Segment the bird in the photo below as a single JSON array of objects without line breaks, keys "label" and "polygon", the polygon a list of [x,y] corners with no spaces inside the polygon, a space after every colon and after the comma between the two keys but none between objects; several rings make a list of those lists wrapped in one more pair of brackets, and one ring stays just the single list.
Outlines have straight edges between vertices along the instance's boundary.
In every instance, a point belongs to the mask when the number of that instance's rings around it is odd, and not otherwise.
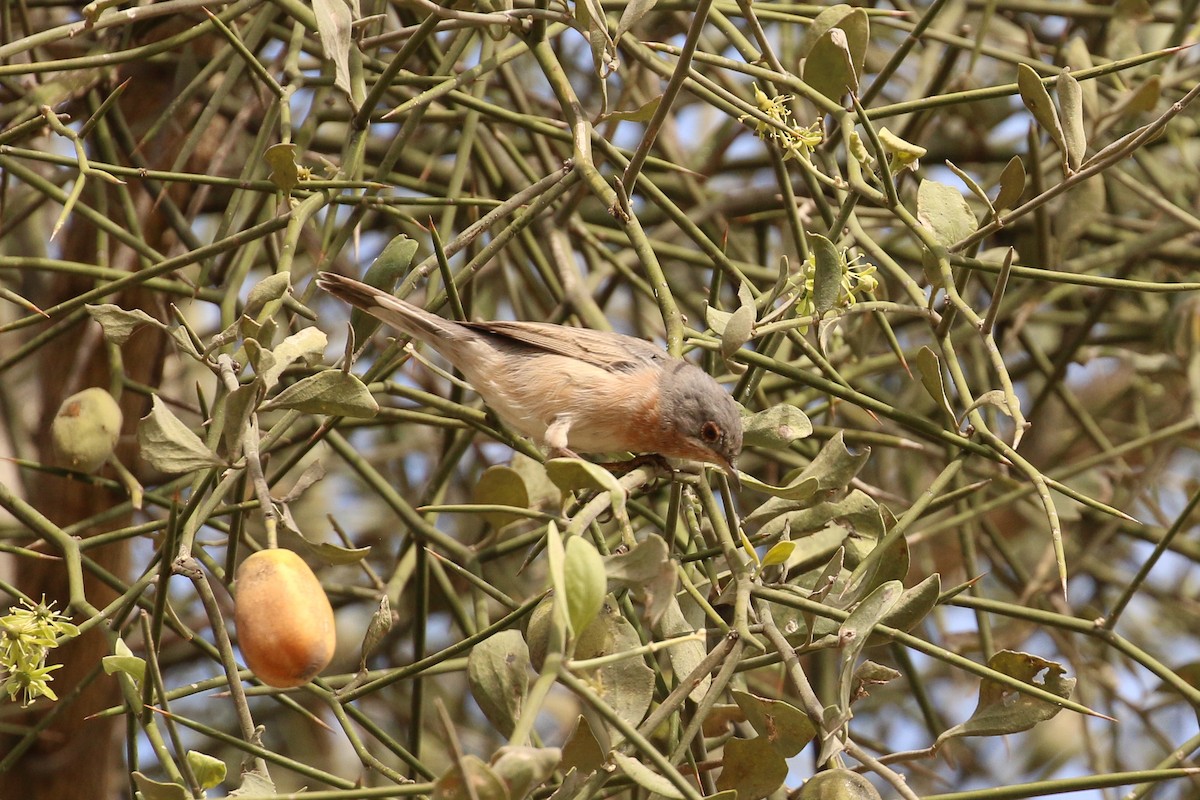
[{"label": "bird", "polygon": [[742,448],[743,426],[738,404],[713,377],[690,362],[672,356],[651,342],[619,333],[531,321],[485,321],[461,322],[445,319],[368,284],[328,271],[317,275],[317,285],[331,295],[374,316],[409,337],[431,346],[458,370],[502,421],[514,430],[546,446],[551,457],[623,452],[717,464],[730,478],[735,489],[739,484],[735,461]]}]

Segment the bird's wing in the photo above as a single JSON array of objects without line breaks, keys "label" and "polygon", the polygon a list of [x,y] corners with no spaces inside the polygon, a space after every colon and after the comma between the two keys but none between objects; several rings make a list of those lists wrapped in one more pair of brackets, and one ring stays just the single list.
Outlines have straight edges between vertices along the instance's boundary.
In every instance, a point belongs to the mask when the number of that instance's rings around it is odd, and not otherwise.
[{"label": "bird's wing", "polygon": [[550,323],[490,321],[465,323],[470,328],[532,348],[580,360],[611,372],[629,372],[652,365],[657,365],[670,358],[666,352],[647,341],[626,335],[583,328],[570,328]]}]

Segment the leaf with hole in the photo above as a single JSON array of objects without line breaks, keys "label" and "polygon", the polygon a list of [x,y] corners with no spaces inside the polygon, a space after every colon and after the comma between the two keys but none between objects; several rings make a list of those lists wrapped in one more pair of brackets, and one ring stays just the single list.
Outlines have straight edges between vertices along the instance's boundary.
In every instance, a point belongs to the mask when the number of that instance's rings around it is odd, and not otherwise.
[{"label": "leaf with hole", "polygon": [[[954,737],[1006,735],[1028,730],[1040,722],[1053,718],[1061,711],[1061,707],[1020,692],[1015,689],[985,677],[980,684],[978,704],[970,719],[943,732],[936,740],[935,747]],[[1024,683],[1044,689],[1063,699],[1069,699],[1076,683],[1076,679],[1067,677],[1061,664],[1027,653],[1004,650],[993,655],[988,662],[988,667]]]}]

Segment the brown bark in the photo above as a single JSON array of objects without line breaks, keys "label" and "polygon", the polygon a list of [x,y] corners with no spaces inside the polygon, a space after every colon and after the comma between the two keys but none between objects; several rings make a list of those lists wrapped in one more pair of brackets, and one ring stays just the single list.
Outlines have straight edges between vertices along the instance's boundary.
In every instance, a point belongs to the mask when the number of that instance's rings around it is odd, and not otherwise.
[{"label": "brown bark", "polygon": [[[98,669],[102,657],[111,652],[107,631],[98,627],[54,651],[50,660],[64,665],[52,675],[59,702],[39,701],[23,718],[6,721],[32,726],[47,712],[55,717],[38,739],[0,779],[0,798],[98,800],[125,795],[121,717],[88,720],[89,715],[122,702],[117,680]],[[91,386],[110,387],[113,372],[99,326],[88,318],[37,351],[41,417],[34,438],[41,461],[53,463],[48,428],[64,397]],[[27,501],[61,527],[90,518],[127,499],[122,493],[39,472],[28,479]],[[118,106],[130,131],[139,138],[155,123],[173,99],[171,88],[180,85],[171,63],[131,65],[120,77],[133,79]],[[121,201],[114,188],[93,182],[83,197],[129,230],[139,230],[145,242],[162,254],[178,250],[178,242],[148,187],[135,180],[128,182],[137,222],[123,218]],[[158,387],[169,340],[161,331],[143,327],[121,347],[124,375],[142,385]],[[63,259],[136,269],[137,259],[126,247],[112,244],[101,255],[96,227],[75,213],[64,229]],[[60,562],[20,559],[16,581],[19,588],[32,597],[56,601],[59,609],[67,607],[67,575]],[[190,131],[185,119],[170,121],[138,151],[147,166],[168,170]],[[119,400],[125,420],[117,453],[123,464],[137,472],[136,426],[149,409],[149,397],[126,390]],[[44,309],[95,287],[94,282],[69,276],[26,287],[31,300]],[[86,552],[97,564],[123,581],[128,580],[129,544],[124,542]],[[165,302],[148,290],[134,289],[104,300],[166,319]],[[94,606],[103,608],[118,594],[84,567],[86,599]],[[124,514],[84,533],[85,537],[131,525],[132,517]],[[191,160],[206,161],[220,136],[216,125]],[[146,34],[155,39],[193,23],[182,16]],[[192,191],[178,185],[170,190],[177,207],[186,208]],[[0,757],[7,755],[21,738],[0,735]],[[85,107],[72,109],[73,116],[87,116]],[[98,204],[96,191],[109,192]],[[111,466],[100,473],[112,477]]]}]

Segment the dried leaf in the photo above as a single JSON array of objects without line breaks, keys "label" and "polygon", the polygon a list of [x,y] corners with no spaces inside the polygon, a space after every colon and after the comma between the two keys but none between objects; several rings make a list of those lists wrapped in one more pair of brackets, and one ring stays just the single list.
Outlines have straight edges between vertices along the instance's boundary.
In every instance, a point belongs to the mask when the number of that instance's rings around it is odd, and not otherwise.
[{"label": "dried leaf", "polygon": [[303,379],[285,389],[263,406],[263,410],[282,408],[298,410],[304,413],[363,418],[373,417],[379,410],[378,404],[360,379],[355,375],[334,369],[329,369]]},{"label": "dried leaf", "polygon": [[353,21],[351,11],[345,0],[313,0],[313,8],[316,18],[322,49],[327,59],[333,63],[335,71],[334,80],[335,85],[346,93],[347,97],[353,99],[350,71],[351,27]]},{"label": "dried leaf", "polygon": [[137,433],[141,456],[154,468],[170,475],[221,466],[224,462],[203,443],[197,435],[175,416],[158,395],[152,395],[152,411],[140,420]]},{"label": "dried leaf", "polygon": [[798,440],[810,436],[813,430],[811,421],[803,411],[795,406],[786,403],[782,403],[759,412],[743,418],[743,446],[754,446],[772,449],[785,449]]},{"label": "dried leaf", "polygon": [[144,324],[149,324],[165,330],[166,326],[161,322],[140,309],[125,310],[113,304],[89,305],[84,306],[90,316],[101,325],[106,341],[116,345],[123,345],[137,328]]}]

